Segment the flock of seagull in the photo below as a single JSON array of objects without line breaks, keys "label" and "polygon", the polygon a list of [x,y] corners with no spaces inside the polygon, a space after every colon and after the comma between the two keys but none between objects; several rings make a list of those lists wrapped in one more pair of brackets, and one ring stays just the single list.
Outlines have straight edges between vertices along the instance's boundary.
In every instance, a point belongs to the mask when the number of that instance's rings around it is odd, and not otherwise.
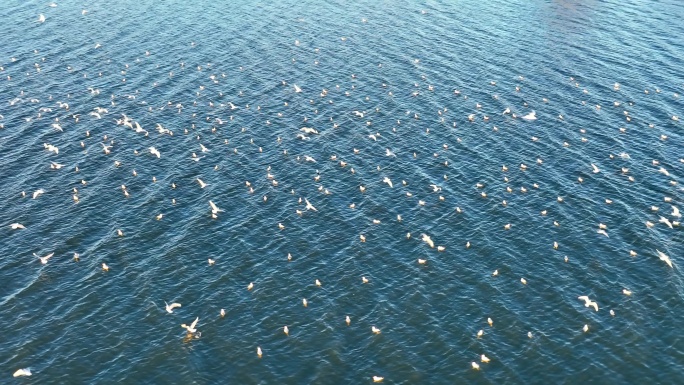
[{"label": "flock of seagull", "polygon": [[[165,155],[158,145],[143,145],[144,150],[123,148],[118,143],[117,136],[130,135],[124,130],[129,130],[135,134],[141,143],[149,143],[159,138],[172,138],[191,135],[196,138],[196,147],[186,149],[188,162],[201,162],[212,151],[217,153],[222,150],[211,146],[208,142],[202,143],[203,137],[194,123],[187,127],[167,127],[167,123],[159,122],[152,128],[146,127],[116,101],[120,97],[127,99],[144,98],[145,94],[129,95],[113,95],[109,98],[107,107],[98,106],[87,113],[69,100],[57,100],[47,95],[41,100],[30,95],[27,91],[21,90],[16,98],[8,101],[1,109],[8,111],[25,103],[34,103],[39,106],[34,115],[25,117],[27,122],[34,121],[41,127],[48,127],[61,135],[66,131],[73,130],[82,132],[82,137],[75,146],[66,146],[65,140],[57,136],[52,143],[42,143],[42,150],[49,154],[51,161],[45,165],[56,172],[70,171],[78,175],[79,169],[77,165],[68,165],[61,163],[59,159],[68,151],[82,151],[84,154],[91,150],[92,136],[87,124],[82,123],[88,119],[95,120],[103,119],[111,122],[110,129],[96,145],[104,156],[111,157],[111,162],[118,168],[126,168],[130,166],[117,159],[117,154],[127,151],[139,156],[147,154],[155,159],[164,159]],[[246,110],[261,110],[261,105],[246,103],[231,103],[208,102],[208,109],[223,108],[226,113],[225,117],[212,116],[213,112],[207,112],[206,121],[211,127],[211,132],[216,133],[225,124],[230,124],[236,114]],[[482,113],[484,107],[479,103],[473,103],[477,112],[453,119],[463,121],[457,124],[467,124],[480,120],[489,121],[494,113],[509,119],[522,119],[532,124],[539,118],[535,111],[518,114],[514,111],[516,107],[512,106],[500,112],[493,112],[489,115]],[[653,227],[658,223],[670,229],[680,228],[681,213],[672,197],[664,196],[663,201],[669,206],[664,210],[654,205],[648,209],[659,216],[658,221],[644,220],[644,226]],[[342,93],[340,86],[336,86],[334,90],[324,89],[320,91],[312,91],[303,86],[282,81],[280,85],[283,89],[294,94],[300,94],[313,102],[316,98],[324,103],[333,104],[333,91],[337,91],[340,97],[347,96],[354,91],[354,87]],[[341,121],[336,121],[331,116],[329,127],[310,127],[306,117],[302,116],[304,125],[291,135],[292,142],[296,145],[297,141],[310,141],[328,130],[340,130],[347,129]],[[358,110],[342,111],[345,117],[362,126],[371,127],[373,111]],[[439,252],[446,252],[446,247],[437,243],[430,234],[418,230],[419,237],[415,237],[410,232],[405,235],[407,239],[417,239],[430,249]],[[353,174],[364,171],[361,167],[348,160],[343,160],[343,156],[332,153],[328,161],[338,165],[342,169]],[[201,338],[200,317],[188,318],[189,324],[184,323],[180,324],[187,337],[194,339]],[[314,215],[320,210],[306,197],[295,198],[299,207],[295,213],[300,217],[308,212]],[[207,220],[220,220],[220,214],[226,212],[216,204],[220,196],[207,201]],[[205,189],[209,184],[199,177],[195,177],[190,183],[173,182],[170,187],[173,190],[183,188],[194,188]],[[89,188],[89,181],[80,180],[81,187],[73,187],[69,193],[71,204],[80,204],[81,190]],[[673,269],[677,266],[665,252],[657,249],[648,251],[668,268]],[[671,185],[677,186],[676,178],[656,160],[652,160],[652,165],[662,178],[668,178]],[[587,295],[581,295],[576,298],[586,307],[598,312],[600,308],[598,300]],[[321,183],[328,176],[318,171],[312,177],[317,184],[319,192],[325,195],[334,194]],[[442,187],[437,182],[421,187],[438,195],[440,202],[448,199]],[[269,165],[265,172],[263,183],[276,187],[283,181],[278,180]],[[31,192],[21,191],[22,199],[39,200],[47,192],[41,188]],[[391,159],[399,157],[416,158],[418,154],[403,154],[389,147],[384,150],[384,156]],[[384,176],[380,181],[390,189],[409,185],[405,179],[400,182],[391,180],[389,176]],[[180,102],[169,102],[159,108],[166,108],[177,114],[184,114],[185,106]],[[126,184],[120,185],[122,204],[135,198]],[[350,201],[349,210],[354,210],[356,206],[353,199],[360,199],[366,192],[367,186],[360,184],[358,188],[358,196],[348,197]],[[469,363],[473,370],[480,370],[482,365],[492,360],[482,353],[477,361]],[[56,253],[52,252],[42,256],[34,252],[33,256],[43,265],[49,264]],[[176,302],[170,303],[164,302],[166,313],[172,314],[182,308],[181,304]],[[13,231],[30,231],[22,223],[15,222],[3,225]],[[306,163],[322,163],[309,154],[296,155],[298,161]],[[378,132],[369,134],[364,140],[377,142],[386,141],[379,129]],[[596,175],[605,172],[592,162],[587,165],[586,173]],[[448,110],[445,106],[435,113],[434,119],[444,123]],[[597,233],[609,238],[608,225],[597,222]],[[257,190],[256,183],[248,180],[243,182],[247,191],[253,195]],[[82,90],[96,98],[100,93],[107,94],[106,90],[91,88]],[[276,112],[265,121],[266,126],[289,112]],[[476,187],[480,198],[488,199],[488,194],[484,189],[484,185],[478,183]],[[14,377],[33,375],[29,368],[14,371]],[[617,171],[634,183],[635,179],[628,169],[623,168]],[[453,90],[454,100],[469,100],[460,90]],[[212,83],[217,84],[224,75],[220,74],[206,75]],[[505,175],[510,167],[503,165],[501,169],[503,180],[509,185],[509,178]],[[229,149],[230,140],[224,139],[227,154],[238,152],[237,148]],[[4,124],[0,114],[0,129],[13,130],[13,126]],[[265,357],[261,346],[256,346],[255,352],[259,358]],[[381,329],[371,324],[369,332],[380,335]],[[276,220],[274,224],[281,231],[285,231],[287,226]],[[512,223],[501,223],[503,230],[509,230],[516,224]],[[347,315],[340,322],[350,326],[353,320]],[[38,24],[50,21],[41,13],[37,20]],[[285,336],[290,336],[289,325],[283,325],[282,332]],[[12,77],[7,74],[5,87],[12,87]],[[139,174],[131,167],[128,178],[136,178]],[[428,264],[428,260],[419,257],[415,262],[420,265]],[[358,234],[358,240],[363,243],[368,241],[365,234]],[[383,382],[384,376],[372,376],[373,382]],[[116,237],[126,237],[122,229],[116,229]],[[362,151],[354,148],[352,156],[363,156]],[[164,220],[165,214],[160,212],[154,218],[159,221]],[[251,281],[245,288],[249,291],[254,290],[255,284]],[[201,84],[196,94],[199,97],[206,88]],[[609,157],[629,158],[627,152]],[[101,265],[102,270],[109,272],[110,268],[104,261]],[[417,119],[426,119],[416,113],[406,114]],[[627,296],[633,295],[629,289],[623,288],[622,293]],[[474,338],[482,338],[485,330],[479,330]],[[133,69],[127,64],[120,72],[125,73]],[[569,83],[581,87],[576,79],[570,78]],[[288,139],[279,136],[276,141],[278,145]],[[73,261],[79,261],[81,256],[77,253],[73,253]],[[582,332],[589,332],[590,326],[586,323],[582,328]],[[40,74],[41,64],[35,63],[36,74]],[[198,107],[198,100],[183,101]],[[674,122],[680,121],[677,115],[667,117]],[[220,309],[220,318],[226,317],[226,309]],[[363,284],[368,283],[369,279],[365,276],[359,281]],[[522,285],[527,285],[527,279],[521,276],[520,281]],[[301,306],[308,307],[308,301],[303,297]],[[492,328],[493,318],[487,318],[486,323]],[[629,254],[633,257],[637,256],[637,251],[630,249]],[[212,266],[217,262],[209,257],[207,263]],[[506,193],[513,193],[513,189],[510,185],[506,187]],[[495,277],[499,276],[499,271],[495,269],[490,276]],[[197,65],[197,71],[212,70]],[[614,83],[613,89],[618,92],[621,85]],[[397,116],[397,127],[405,116]],[[414,90],[412,95],[417,98],[420,94],[419,90]],[[50,115],[51,120],[48,124],[44,124],[44,119]],[[579,176],[576,183],[581,184],[586,181]],[[553,249],[559,249],[559,242],[553,242]],[[281,109],[286,110],[290,107],[285,101]],[[425,200],[418,200],[417,205],[425,206]],[[312,283],[317,286],[322,286],[321,282],[317,279]],[[542,216],[546,216],[549,212],[545,209],[540,211]],[[407,199],[412,199],[413,193],[406,192]],[[527,165],[521,164],[519,169],[526,171]],[[504,208],[508,203],[505,199],[500,202]],[[558,114],[557,119],[564,120],[568,118]],[[629,121],[632,117],[625,111],[625,117]],[[562,204],[563,198],[558,195],[557,202]],[[397,214],[397,221],[403,221],[401,214]],[[264,195],[260,200],[267,201],[269,195]],[[497,87],[496,82],[492,81],[488,86]],[[445,173],[443,183],[448,183],[448,177]],[[540,189],[539,185],[534,183],[532,189]],[[180,68],[186,68],[186,63],[179,63]],[[532,142],[540,141],[538,137],[532,137]],[[354,80],[361,81],[356,75],[351,75]],[[289,156],[289,150],[285,149],[282,153]],[[257,147],[260,153],[268,149]],[[157,183],[156,177],[152,177],[151,183]],[[527,192],[526,187],[520,187],[521,192]],[[615,312],[610,308],[610,315],[615,317]],[[456,206],[455,211],[461,213],[462,209]],[[616,101],[613,106],[620,107],[620,102]],[[467,242],[464,247],[471,248],[471,243]],[[296,195],[294,188],[287,192]],[[605,199],[606,205],[613,202],[609,199]],[[379,220],[373,218],[373,223],[380,224]],[[297,115],[298,111],[289,111],[290,114]],[[659,138],[664,141],[668,136],[663,135]],[[542,159],[537,159],[537,164],[543,164]],[[287,259],[292,261],[292,255],[288,254]],[[0,66],[0,74],[6,70]],[[194,112],[192,118],[206,118],[196,116]],[[172,198],[172,204],[176,205],[176,199]],[[144,56],[150,56],[151,52],[147,51]],[[51,3],[50,7],[56,7],[56,3]],[[581,128],[580,133],[585,134],[585,130]],[[534,337],[529,331],[528,338]],[[521,88],[517,87],[515,92],[519,92]],[[36,150],[27,148],[26,152]],[[86,15],[87,11],[83,10],[82,15]],[[678,161],[684,164],[684,158]],[[83,111],[76,114],[72,111]],[[450,166],[445,162],[446,169]],[[294,43],[299,46],[299,40]],[[678,93],[672,96],[678,98]],[[213,169],[218,170],[217,164]],[[428,89],[433,90],[431,84]],[[555,220],[554,225],[559,226]],[[449,147],[445,144],[444,149]]]}]

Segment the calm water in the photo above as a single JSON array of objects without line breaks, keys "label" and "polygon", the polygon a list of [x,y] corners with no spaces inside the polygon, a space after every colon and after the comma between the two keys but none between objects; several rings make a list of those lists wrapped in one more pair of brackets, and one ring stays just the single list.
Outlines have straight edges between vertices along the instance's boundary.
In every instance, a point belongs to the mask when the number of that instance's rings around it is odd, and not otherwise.
[{"label": "calm water", "polygon": [[[675,222],[672,205],[683,209],[684,136],[682,96],[684,92],[684,5],[679,1],[336,1],[222,2],[59,1],[56,8],[44,1],[9,1],[0,4],[0,177],[0,382],[54,384],[364,384],[381,375],[387,384],[520,383],[682,383],[684,298],[682,228],[658,222],[661,216]],[[188,338],[180,326],[197,318],[201,338]],[[116,123],[124,114],[140,124],[149,137]],[[584,294],[599,303],[598,313],[576,298]],[[656,248],[671,256],[674,269],[657,259]],[[12,379],[15,370],[29,367],[34,376]],[[443,253],[421,241],[420,233],[428,233]],[[56,253],[45,266],[31,254]],[[164,301],[182,303],[171,315],[164,310]],[[212,220],[209,199],[225,211]],[[306,211],[299,198],[307,198],[319,211]],[[98,119],[90,114],[96,106],[109,110]],[[158,123],[174,132],[172,137],[155,131]],[[43,149],[43,142],[59,147],[59,155]],[[301,127],[314,127],[320,134],[303,134]],[[606,224],[608,237],[597,233],[599,223]],[[539,119],[531,121],[519,118],[533,111]],[[151,145],[160,151],[161,159],[148,153]]]}]

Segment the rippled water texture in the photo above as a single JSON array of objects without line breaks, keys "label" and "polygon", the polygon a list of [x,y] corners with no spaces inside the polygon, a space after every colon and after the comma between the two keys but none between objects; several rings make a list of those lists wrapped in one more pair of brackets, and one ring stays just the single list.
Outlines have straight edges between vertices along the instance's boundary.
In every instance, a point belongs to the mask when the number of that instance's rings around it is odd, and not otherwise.
[{"label": "rippled water texture", "polygon": [[[50,384],[363,384],[380,375],[386,384],[523,383],[684,383],[682,226],[661,223],[680,221],[671,206],[683,209],[683,180],[684,5],[679,1],[300,1],[251,2],[59,1],[55,8],[43,1],[9,0],[0,5],[0,287],[0,382]],[[181,326],[197,318],[201,336],[188,337]],[[150,135],[116,123],[124,114]],[[583,306],[582,294],[597,302],[599,311]],[[164,301],[182,303],[171,315],[164,310]],[[31,368],[32,377],[12,378],[19,368]],[[670,256],[673,269],[658,258],[656,249]],[[209,200],[222,209],[213,220]],[[435,248],[420,240],[423,232],[432,238]],[[45,149],[44,142],[59,147],[58,155]],[[46,265],[36,257],[55,252]],[[174,133],[161,135],[157,123]],[[318,210],[306,211],[305,198]],[[536,120],[521,119],[534,111]]]}]

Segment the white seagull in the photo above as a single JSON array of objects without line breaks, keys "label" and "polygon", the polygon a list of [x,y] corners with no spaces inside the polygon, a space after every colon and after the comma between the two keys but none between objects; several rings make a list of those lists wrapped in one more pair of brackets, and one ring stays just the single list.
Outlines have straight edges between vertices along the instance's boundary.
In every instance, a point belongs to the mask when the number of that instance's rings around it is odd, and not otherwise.
[{"label": "white seagull", "polygon": [[149,149],[150,153],[157,156],[157,158],[160,158],[161,156],[160,152],[154,147],[150,147]]},{"label": "white seagull", "polygon": [[431,248],[434,248],[434,243],[432,239],[428,235],[423,233],[422,236],[422,241],[427,243]]},{"label": "white seagull", "polygon": [[578,298],[579,300],[583,300],[585,303],[585,307],[592,307],[597,311],[599,310],[598,305],[596,302],[590,300],[588,296],[579,296]]},{"label": "white seagull", "polygon": [[[168,313],[173,313],[173,309],[176,308],[180,308],[181,306],[181,304],[180,303],[176,303],[168,304],[166,301],[165,304],[165,308]],[[193,325],[190,327],[194,327],[194,323]]]},{"label": "white seagull", "polygon": [[202,189],[206,187],[208,185],[200,179],[198,178],[196,178],[197,181]]},{"label": "white seagull", "polygon": [[224,212],[224,210],[220,209],[210,200],[209,202],[211,209],[212,214],[216,214],[220,212]]},{"label": "white seagull", "polygon": [[306,204],[306,210],[309,210],[318,211],[308,200],[307,198],[304,198],[304,200]]},{"label": "white seagull", "polygon": [[198,322],[199,318],[197,317],[192,323],[190,326],[183,324],[180,326],[186,329],[188,333],[193,334],[197,332],[196,326]]},{"label": "white seagull", "polygon": [[669,267],[673,268],[673,265],[671,260],[669,256],[662,252],[656,249],[659,259],[663,261],[668,264]]},{"label": "white seagull", "polygon": [[40,259],[40,260],[42,264],[47,264],[48,260],[54,255],[54,252],[42,257],[39,256],[35,253],[33,253],[34,256]]}]

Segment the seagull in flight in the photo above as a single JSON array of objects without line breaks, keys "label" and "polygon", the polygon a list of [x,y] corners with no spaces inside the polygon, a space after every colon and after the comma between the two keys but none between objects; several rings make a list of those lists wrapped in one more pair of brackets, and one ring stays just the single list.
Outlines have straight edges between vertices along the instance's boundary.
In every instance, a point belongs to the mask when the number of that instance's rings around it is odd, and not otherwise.
[{"label": "seagull in flight", "polygon": [[662,223],[666,224],[668,227],[672,229],[673,227],[672,223],[666,218],[662,216],[660,216],[659,222]]},{"label": "seagull in flight", "polygon": [[185,328],[189,334],[193,334],[197,332],[196,326],[198,322],[199,318],[198,317],[192,322],[193,323],[189,326],[185,324],[182,324],[181,327]]},{"label": "seagull in flight", "polygon": [[[176,303],[168,304],[166,301],[165,304],[165,308],[168,313],[173,313],[173,309],[176,308],[180,308],[181,306],[181,304],[180,303]],[[194,324],[191,326],[194,327]]]},{"label": "seagull in flight", "polygon": [[306,204],[306,210],[309,210],[318,211],[308,200],[307,198],[304,198],[304,200]]},{"label": "seagull in flight", "polygon": [[45,193],[46,192],[42,189],[40,189],[36,190],[33,194],[33,199],[35,199]]},{"label": "seagull in flight", "polygon": [[48,260],[54,255],[54,252],[42,257],[39,256],[35,253],[33,253],[34,256],[40,259],[40,260],[42,264],[47,264]]},{"label": "seagull in flight", "polygon": [[197,181],[202,189],[206,187],[208,185],[200,179],[198,178],[196,178]]},{"label": "seagull in flight", "polygon": [[384,177],[383,182],[388,184],[391,188],[393,188],[393,184],[389,177]]},{"label": "seagull in flight", "polygon": [[221,209],[215,204],[210,200],[209,202],[211,209],[212,214],[216,214],[220,212],[224,212],[225,211]]},{"label": "seagull in flight", "polygon": [[47,18],[43,15],[45,14],[40,14],[38,19],[37,22],[42,23],[44,23],[46,19]]},{"label": "seagull in flight", "polygon": [[593,170],[593,173],[599,173],[600,171],[600,170],[597,166],[592,163],[591,166]]},{"label": "seagull in flight", "polygon": [[588,296],[579,296],[578,298],[579,300],[583,300],[585,303],[585,307],[592,307],[597,311],[599,310],[598,305],[596,302],[590,300]]},{"label": "seagull in flight", "polygon": [[10,228],[15,230],[18,229],[25,229],[25,226],[19,223],[12,223],[11,225],[10,223]]},{"label": "seagull in flight", "polygon": [[429,235],[423,233],[422,236],[422,241],[427,243],[431,248],[434,248],[434,243],[430,236],[427,236]]},{"label": "seagull in flight", "polygon": [[157,158],[160,158],[161,156],[160,152],[154,147],[150,147],[149,149],[150,153],[157,156]]},{"label": "seagull in flight", "polygon": [[663,261],[668,264],[669,267],[673,268],[673,265],[671,260],[669,256],[662,252],[656,249],[659,259]]}]

